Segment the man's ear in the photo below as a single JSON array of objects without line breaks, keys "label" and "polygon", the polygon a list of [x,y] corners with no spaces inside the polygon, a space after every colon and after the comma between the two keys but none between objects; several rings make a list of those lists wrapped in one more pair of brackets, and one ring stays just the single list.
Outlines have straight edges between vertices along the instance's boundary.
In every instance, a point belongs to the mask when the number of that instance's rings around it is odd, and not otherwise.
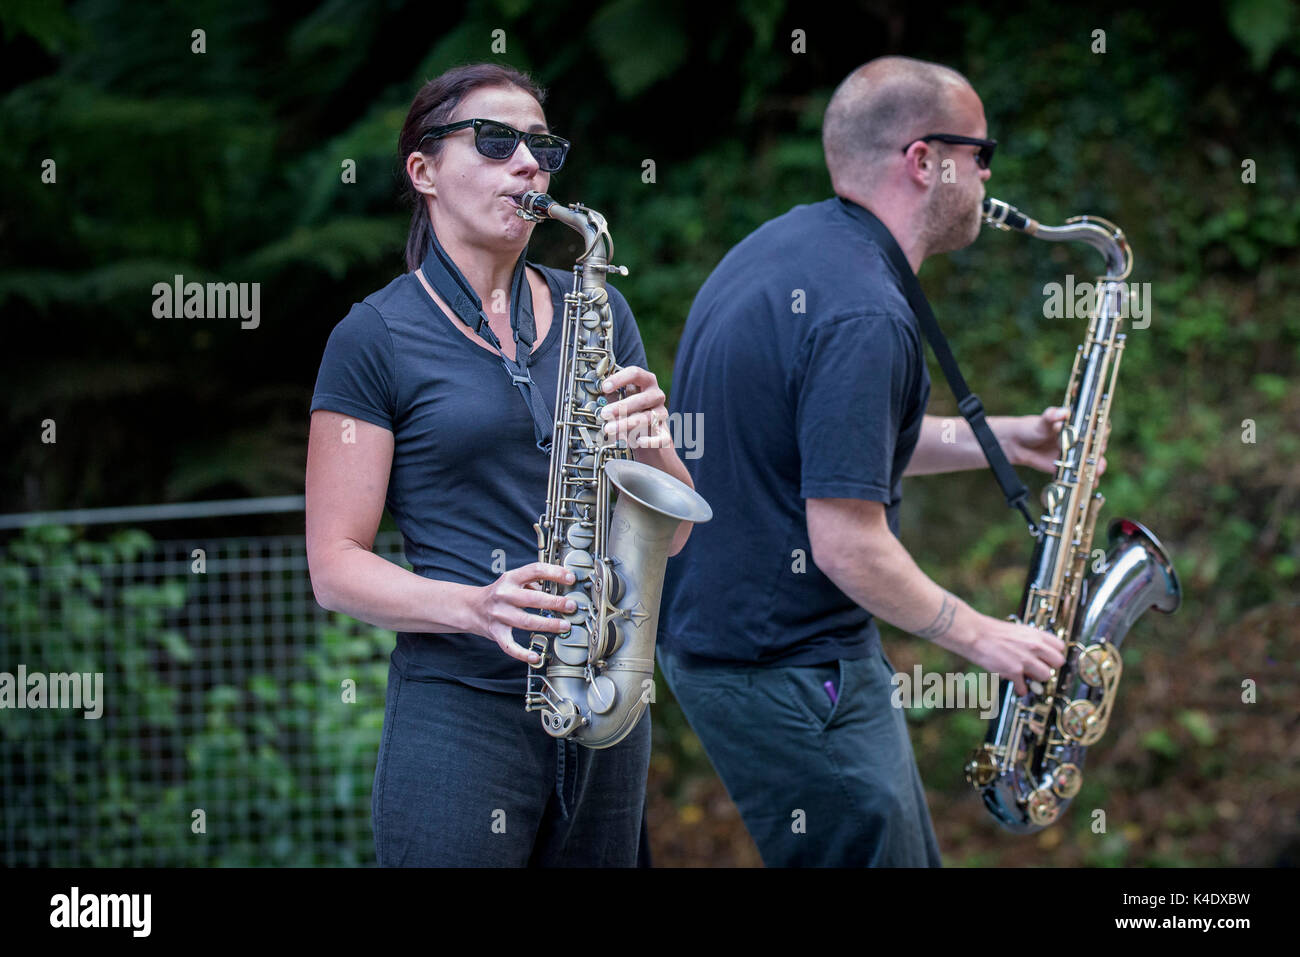
[{"label": "man's ear", "polygon": [[924,143],[919,143],[920,150],[916,164],[916,171],[913,172],[910,157],[908,161],[908,173],[911,178],[928,187],[938,175],[939,165],[937,154]]}]

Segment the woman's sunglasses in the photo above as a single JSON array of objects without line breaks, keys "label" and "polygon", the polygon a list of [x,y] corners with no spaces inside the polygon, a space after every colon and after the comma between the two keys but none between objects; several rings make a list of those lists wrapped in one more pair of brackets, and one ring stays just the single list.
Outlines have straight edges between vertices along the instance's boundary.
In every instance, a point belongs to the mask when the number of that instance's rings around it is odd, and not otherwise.
[{"label": "woman's sunglasses", "polygon": [[542,171],[555,172],[561,168],[571,145],[569,141],[549,133],[522,132],[496,121],[478,118],[465,120],[431,129],[421,139],[421,143],[430,138],[437,139],[459,130],[472,127],[475,132],[475,145],[479,153],[494,160],[505,160],[512,157],[521,138]]},{"label": "woman's sunglasses", "polygon": [[948,144],[975,145],[979,147],[975,157],[979,169],[989,169],[997,141],[949,134],[930,134],[911,141],[901,151],[905,153],[912,143],[934,140]]}]

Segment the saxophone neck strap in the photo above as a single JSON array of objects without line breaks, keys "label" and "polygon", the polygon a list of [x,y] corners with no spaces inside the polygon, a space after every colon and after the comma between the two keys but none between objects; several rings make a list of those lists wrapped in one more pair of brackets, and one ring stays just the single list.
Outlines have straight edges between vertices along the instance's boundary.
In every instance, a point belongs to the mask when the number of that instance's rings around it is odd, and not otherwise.
[{"label": "saxophone neck strap", "polygon": [[554,424],[540,388],[532,379],[529,369],[536,332],[530,288],[525,276],[525,258],[522,252],[514,268],[511,285],[510,321],[515,343],[515,360],[507,358],[499,340],[491,327],[478,295],[440,243],[435,233],[430,228],[430,246],[421,266],[425,278],[441,298],[465,325],[487,341],[496,351],[507,374],[520,392],[533,420],[535,438],[538,449],[549,454]]},{"label": "saxophone neck strap", "polygon": [[1031,534],[1037,538],[1041,533],[1027,506],[1028,490],[1016,473],[988,423],[982,402],[969,388],[914,272],[897,242],[884,224],[867,209],[840,196],[840,202],[848,213],[863,224],[894,267],[900,278],[905,295],[957,401],[959,410],[970,426],[1010,508],[1018,509],[1027,523]]}]

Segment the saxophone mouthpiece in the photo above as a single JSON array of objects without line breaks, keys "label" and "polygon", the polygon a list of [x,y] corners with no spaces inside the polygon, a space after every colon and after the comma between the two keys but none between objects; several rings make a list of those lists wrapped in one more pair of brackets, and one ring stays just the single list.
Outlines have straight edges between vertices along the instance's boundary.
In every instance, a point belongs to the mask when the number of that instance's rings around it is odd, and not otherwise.
[{"label": "saxophone mouthpiece", "polygon": [[534,190],[530,190],[510,197],[517,203],[516,215],[523,219],[533,222],[539,222],[548,216],[547,210],[556,202],[548,195]]},{"label": "saxophone mouthpiece", "polygon": [[1037,229],[1039,224],[1031,218],[1021,213],[1017,208],[1000,200],[987,196],[983,201],[982,207],[985,224],[998,229],[1013,229],[1033,234]]}]

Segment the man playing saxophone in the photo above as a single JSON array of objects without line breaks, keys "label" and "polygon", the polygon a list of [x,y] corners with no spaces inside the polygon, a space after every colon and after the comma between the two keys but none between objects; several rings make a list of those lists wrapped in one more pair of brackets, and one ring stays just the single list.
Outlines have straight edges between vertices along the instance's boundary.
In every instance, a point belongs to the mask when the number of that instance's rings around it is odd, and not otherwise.
[{"label": "man playing saxophone", "polygon": [[[891,706],[891,666],[882,651],[874,616],[935,643],[1012,682],[1019,692],[1064,663],[1064,643],[1043,631],[980,614],[923,574],[897,536],[902,477],[983,467],[986,463],[970,429],[961,422],[955,442],[944,440],[942,420],[924,415],[930,390],[921,334],[885,244],[895,243],[914,273],[927,258],[969,245],[981,229],[981,205],[993,150],[980,100],[964,76],[946,67],[902,57],[883,57],[858,68],[839,85],[825,113],[823,141],[835,198],[789,211],[759,228],[725,256],[694,301],[677,355],[672,409],[703,415],[713,439],[688,466],[696,488],[714,507],[714,521],[699,527],[668,570],[658,656],[664,675],[739,809],[767,865],[939,866],[940,857],[902,712]],[[1064,409],[1049,408],[1040,415],[988,419],[1012,462],[1051,473]]]}]

